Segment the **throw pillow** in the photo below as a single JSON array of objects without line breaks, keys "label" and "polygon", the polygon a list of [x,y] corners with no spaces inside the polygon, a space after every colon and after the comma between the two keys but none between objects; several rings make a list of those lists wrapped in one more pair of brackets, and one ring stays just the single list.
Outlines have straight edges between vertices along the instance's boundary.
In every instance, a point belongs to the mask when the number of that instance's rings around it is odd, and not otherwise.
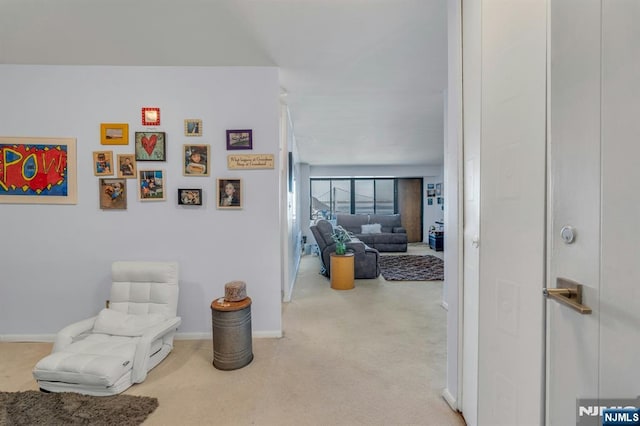
[{"label": "throw pillow", "polygon": [[361,225],[362,230],[360,231],[364,234],[370,234],[381,233],[381,224],[365,224]]},{"label": "throw pillow", "polygon": [[93,331],[97,333],[101,333],[113,335],[126,336],[141,336],[146,329],[164,321],[164,316],[158,313],[146,314],[129,314],[111,309],[103,308],[100,312],[95,322]]}]

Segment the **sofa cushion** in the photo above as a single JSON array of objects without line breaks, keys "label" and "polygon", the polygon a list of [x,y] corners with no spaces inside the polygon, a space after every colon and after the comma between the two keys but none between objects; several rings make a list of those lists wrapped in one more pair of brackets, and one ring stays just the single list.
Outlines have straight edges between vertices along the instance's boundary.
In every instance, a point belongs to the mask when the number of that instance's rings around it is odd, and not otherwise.
[{"label": "sofa cushion", "polygon": [[399,214],[389,215],[374,214],[370,216],[370,223],[377,223],[381,224],[382,231],[383,233],[388,232],[388,233],[393,232],[394,227],[402,227],[401,221],[401,217]]},{"label": "sofa cushion", "polygon": [[407,234],[397,233],[399,234],[393,233],[383,233],[381,234],[372,234],[373,238],[373,244],[375,248],[379,244],[407,244]]},{"label": "sofa cushion", "polygon": [[369,215],[363,214],[337,214],[337,224],[341,226],[351,233],[357,234],[361,234],[361,225],[369,223]]},{"label": "sofa cushion", "polygon": [[379,224],[364,224],[362,225],[361,226],[361,233],[364,234],[378,234],[382,232],[381,229],[381,225]]}]

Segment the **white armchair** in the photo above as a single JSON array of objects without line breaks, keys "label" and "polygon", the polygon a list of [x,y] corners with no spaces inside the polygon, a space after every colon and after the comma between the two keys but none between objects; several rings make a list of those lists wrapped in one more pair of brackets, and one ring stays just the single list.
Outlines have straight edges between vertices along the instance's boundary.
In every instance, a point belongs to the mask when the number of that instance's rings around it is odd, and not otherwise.
[{"label": "white armchair", "polygon": [[121,393],[133,384],[144,381],[149,370],[156,366],[171,352],[175,333],[182,320],[177,315],[178,289],[178,264],[174,262],[151,262],[119,261],[112,264],[112,283],[109,308],[103,309],[97,316],[74,323],[64,328],[57,334],[52,353],[38,362],[34,368],[33,375],[41,390],[53,392],[72,392],[101,396]]}]

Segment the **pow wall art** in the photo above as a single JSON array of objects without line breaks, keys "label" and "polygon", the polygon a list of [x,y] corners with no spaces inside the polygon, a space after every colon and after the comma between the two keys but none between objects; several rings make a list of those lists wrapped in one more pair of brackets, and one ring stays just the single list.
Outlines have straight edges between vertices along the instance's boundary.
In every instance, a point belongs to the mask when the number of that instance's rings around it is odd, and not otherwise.
[{"label": "pow wall art", "polygon": [[76,139],[38,138],[12,138],[0,137],[0,203],[43,204],[76,204],[77,200],[76,175]]}]

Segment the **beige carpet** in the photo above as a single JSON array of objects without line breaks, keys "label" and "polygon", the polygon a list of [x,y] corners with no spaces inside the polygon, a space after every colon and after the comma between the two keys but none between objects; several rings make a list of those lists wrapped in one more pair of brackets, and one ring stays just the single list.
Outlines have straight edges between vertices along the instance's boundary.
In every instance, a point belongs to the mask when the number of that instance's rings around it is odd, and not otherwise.
[{"label": "beige carpet", "polygon": [[[403,425],[464,425],[463,419],[449,408],[440,396],[445,382],[445,311],[440,307],[442,282],[426,285],[422,282],[387,282],[381,277],[371,280],[356,280],[356,289],[344,291],[331,290],[328,279],[319,274],[319,259],[313,256],[303,256],[292,302],[283,306],[284,337],[280,339],[253,339],[254,360],[247,367],[232,371],[219,371],[212,366],[212,341],[176,341],[175,350],[157,367],[151,371],[145,382],[134,386],[124,393],[158,398],[159,405],[143,425]],[[30,372],[36,362],[51,351],[50,343],[0,343],[0,391],[15,391],[38,389]],[[408,254],[436,254],[421,244],[411,246]]]}]

